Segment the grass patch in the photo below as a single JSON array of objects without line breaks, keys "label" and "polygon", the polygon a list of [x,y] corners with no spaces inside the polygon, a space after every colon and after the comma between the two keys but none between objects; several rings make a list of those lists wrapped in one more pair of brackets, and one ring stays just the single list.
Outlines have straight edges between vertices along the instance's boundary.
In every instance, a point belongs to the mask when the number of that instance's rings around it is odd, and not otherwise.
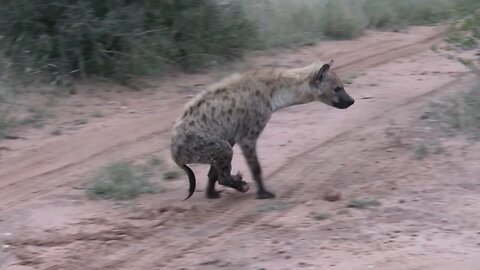
[{"label": "grass patch", "polygon": [[420,160],[426,157],[429,153],[429,149],[427,145],[422,143],[420,144],[419,144],[415,147],[414,151],[416,159]]},{"label": "grass patch", "polygon": [[332,215],[328,213],[312,213],[311,216],[312,219],[319,221],[326,220],[332,217]]},{"label": "grass patch", "polygon": [[55,129],[50,132],[50,135],[55,136],[63,135],[62,134],[62,130],[59,128]]},{"label": "grass patch", "polygon": [[351,208],[364,209],[371,207],[373,207],[380,206],[381,204],[378,200],[372,199],[354,199],[350,201],[349,201],[347,205],[347,207]]},{"label": "grass patch", "polygon": [[88,123],[88,119],[84,118],[79,118],[81,119],[77,119],[72,122],[72,124],[76,126],[83,125],[87,124]]},{"label": "grass patch", "polygon": [[12,134],[13,130],[18,123],[14,117],[12,117],[12,110],[13,106],[10,102],[10,93],[6,90],[7,88],[0,84],[0,139],[4,139],[13,136]]},{"label": "grass patch", "polygon": [[53,114],[47,110],[43,108],[36,107],[32,107],[28,109],[28,111],[29,115],[23,119],[21,120],[19,124],[25,126],[31,126],[37,128],[41,128],[44,126],[47,119],[53,117]]},{"label": "grass patch", "polygon": [[432,103],[429,110],[421,117],[432,126],[441,130],[448,136],[452,137],[461,134],[473,139],[480,139],[480,89],[477,85],[468,92],[456,94],[441,101]]},{"label": "grass patch", "polygon": [[159,166],[163,164],[163,161],[159,158],[155,156],[153,156],[149,159],[148,163],[152,166]]},{"label": "grass patch", "polygon": [[[9,85],[4,83],[2,78],[0,80],[0,139],[9,139],[14,138],[13,132],[14,128],[18,125],[18,121],[13,115],[14,107],[15,93]],[[0,59],[0,75],[5,71],[4,63]]]},{"label": "grass patch", "polygon": [[257,211],[260,212],[268,212],[284,210],[289,208],[293,206],[292,205],[288,203],[280,201],[271,201],[273,202],[268,202],[261,205],[257,207]]},{"label": "grass patch", "polygon": [[162,169],[161,175],[163,180],[170,181],[178,179],[181,175],[183,171],[182,171],[176,167],[174,168],[168,168],[168,166],[164,166],[167,164],[164,164],[163,160],[156,156],[153,156],[148,159],[148,166],[150,166],[154,168],[158,168]]},{"label": "grass patch", "polygon": [[139,166],[135,166],[128,162],[116,162],[102,169],[91,183],[87,189],[88,195],[93,198],[97,198],[121,200],[126,200],[135,198],[141,194],[148,193],[155,193],[159,191],[158,187],[151,182],[150,181],[152,174],[148,168]]},{"label": "grass patch", "polygon": [[175,170],[171,169],[173,170],[168,170],[164,172],[162,176],[164,180],[170,181],[173,180],[178,179],[181,174],[182,173],[178,170]]},{"label": "grass patch", "polygon": [[402,130],[401,127],[397,126],[395,122],[396,121],[391,120],[389,123],[388,127],[385,129],[384,133],[387,138],[391,141],[392,145],[396,147],[400,147],[404,146],[404,144],[400,134]]},{"label": "grass patch", "polygon": [[0,110],[0,139],[3,139],[11,137],[13,128],[16,126],[16,122],[14,118],[10,117],[9,110],[5,109],[4,110]]},{"label": "grass patch", "polygon": [[105,116],[102,112],[98,111],[94,112],[91,114],[91,117],[98,118],[103,118]]}]

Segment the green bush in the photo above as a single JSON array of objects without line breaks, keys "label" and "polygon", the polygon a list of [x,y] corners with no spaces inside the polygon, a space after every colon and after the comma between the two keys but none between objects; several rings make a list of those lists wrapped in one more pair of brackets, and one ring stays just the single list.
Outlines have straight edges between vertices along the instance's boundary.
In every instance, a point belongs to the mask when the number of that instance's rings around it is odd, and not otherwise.
[{"label": "green bush", "polygon": [[457,0],[407,0],[403,1],[389,0],[364,0],[362,8],[369,20],[369,27],[373,28],[388,29],[396,29],[405,27],[409,25],[421,25],[435,23],[449,18],[453,15]]},{"label": "green bush", "polygon": [[34,1],[22,0],[4,0],[0,8],[0,32],[6,56],[10,59],[17,74],[28,77],[35,75],[52,75],[56,81],[80,76],[85,77],[93,75],[112,77],[131,75],[152,74],[174,68],[192,70],[233,58],[238,57],[256,35],[253,27],[246,18],[241,7],[233,3],[220,4],[212,0],[167,0],[163,1],[145,0],[141,1],[125,0],[38,0]]},{"label": "green bush", "polygon": [[[14,98],[11,92],[6,84],[0,79],[0,140],[3,139],[8,138],[13,136],[12,132],[16,125],[17,125],[17,121],[13,117],[11,112],[13,108],[12,101]],[[2,71],[4,70],[0,70],[0,72]]]},{"label": "green bush", "polygon": [[476,86],[466,93],[455,94],[445,99],[440,102],[432,103],[430,110],[423,115],[422,118],[428,120],[430,124],[442,130],[449,136],[454,136],[460,134],[466,135],[474,139],[480,139],[480,110],[478,109],[480,105],[480,87]]},{"label": "green bush", "polygon": [[379,0],[365,0],[362,6],[364,12],[368,19],[368,27],[371,28],[385,29],[402,28],[408,25],[408,20],[405,14],[405,10],[402,10],[402,4],[403,2],[391,0],[377,1]]},{"label": "green bush", "polygon": [[349,39],[357,37],[361,35],[367,26],[367,20],[359,6],[355,2],[354,0],[329,0],[326,4],[321,15],[324,22],[324,34],[329,37],[337,39]]},{"label": "green bush", "polygon": [[[291,46],[312,44],[326,37],[337,39],[349,39],[361,35],[365,28],[396,29],[413,24],[427,24],[448,18],[453,15],[453,10],[471,14],[473,5],[478,7],[479,0],[307,0],[291,1],[287,0],[263,1],[246,0],[242,1],[226,0],[139,0],[35,0],[3,0],[0,6],[0,30],[2,54],[8,58],[17,77],[29,81],[39,77],[59,82],[66,82],[73,78],[96,76],[124,79],[138,75],[152,75],[171,70],[193,71],[237,58],[247,49],[266,49],[279,46]],[[475,30],[471,33],[478,35],[478,20],[464,22]]]},{"label": "green bush", "polygon": [[296,1],[284,0],[268,1],[244,0],[239,2],[241,2],[249,20],[253,22],[256,27],[259,37],[258,42],[252,44],[254,48],[263,49],[275,47],[287,47],[299,45],[312,44],[324,37],[323,32],[323,24],[321,12],[325,4],[325,0],[304,0]]},{"label": "green bush", "polygon": [[449,18],[454,10],[456,4],[455,1],[449,0],[425,0],[419,1],[411,0],[405,2],[408,2],[408,6],[404,7],[408,16],[408,20],[410,24],[418,25],[435,23],[443,20]]},{"label": "green bush", "polygon": [[249,19],[257,26],[261,42],[256,47],[263,48],[304,44],[310,44],[322,39],[326,36],[341,39],[355,37],[361,34],[365,28],[373,28],[391,30],[397,30],[413,24],[418,25],[434,23],[449,18],[457,6],[462,2],[476,0],[405,0],[401,1],[393,0],[301,0],[297,1],[279,0],[271,1],[265,0],[261,1],[246,0],[241,1]]},{"label": "green bush", "polygon": [[113,163],[103,168],[102,169],[95,178],[93,182],[91,182],[87,190],[88,195],[93,198],[113,199],[122,200],[132,199],[144,193],[153,193],[157,191],[157,187],[148,180],[152,176],[150,172],[126,162],[121,161]]},{"label": "green bush", "polygon": [[478,42],[480,39],[480,2],[471,2],[467,0],[464,4],[459,6],[459,14],[460,18],[452,23],[450,27],[448,36],[447,41],[459,47],[469,49],[473,48],[478,47]]},{"label": "green bush", "polygon": [[12,130],[15,126],[16,125],[15,121],[10,115],[10,113],[9,108],[5,108],[3,104],[2,103],[2,107],[0,109],[0,139],[3,139],[8,138],[12,136]]}]

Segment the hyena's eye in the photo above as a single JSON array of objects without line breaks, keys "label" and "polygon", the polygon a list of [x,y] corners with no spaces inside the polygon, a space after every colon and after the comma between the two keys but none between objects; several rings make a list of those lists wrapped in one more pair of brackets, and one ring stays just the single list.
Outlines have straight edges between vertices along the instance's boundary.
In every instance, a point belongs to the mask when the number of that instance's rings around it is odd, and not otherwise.
[{"label": "hyena's eye", "polygon": [[337,92],[341,91],[341,87],[336,87],[334,90],[335,93],[339,93]]}]

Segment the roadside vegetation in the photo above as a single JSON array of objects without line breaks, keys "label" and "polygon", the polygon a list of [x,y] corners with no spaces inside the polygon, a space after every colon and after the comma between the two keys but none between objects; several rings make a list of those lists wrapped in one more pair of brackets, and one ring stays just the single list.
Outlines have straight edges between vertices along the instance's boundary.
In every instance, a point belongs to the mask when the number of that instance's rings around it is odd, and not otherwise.
[{"label": "roadside vegetation", "polygon": [[[480,140],[480,87],[477,82],[469,91],[449,96],[439,101],[432,103],[428,112],[421,117],[432,126],[441,130],[446,136],[451,137],[459,135],[475,140]],[[478,80],[480,83],[480,76]]]},{"label": "roadside vegetation", "polygon": [[471,70],[477,77],[477,83],[472,85],[469,91],[464,91],[446,98],[438,102],[432,103],[430,111],[423,117],[428,120],[434,126],[441,129],[449,136],[461,135],[476,140],[480,139],[480,63],[479,59],[480,53],[480,2],[476,0],[465,0],[458,10],[458,19],[451,24],[448,32],[447,41],[457,49],[464,50],[473,50],[474,54],[474,59],[465,59],[460,57],[456,57],[457,60]]},{"label": "roadside vegetation", "polygon": [[157,186],[150,181],[152,175],[151,171],[146,168],[137,167],[130,163],[121,161],[113,163],[101,169],[87,188],[88,195],[92,198],[97,198],[123,200],[132,199],[141,194],[157,192]]},{"label": "roadside vegetation", "polygon": [[363,0],[357,1],[349,0],[255,1],[207,0],[147,1],[115,0],[60,1],[46,0],[33,1],[21,0],[5,0],[0,7],[0,36],[4,62],[2,67],[10,72],[10,77],[26,83],[36,82],[40,79],[61,86],[68,86],[72,80],[98,77],[109,78],[121,82],[128,82],[130,78],[143,75],[158,75],[172,71],[195,71],[239,58],[247,50],[263,50],[275,47],[307,45],[326,39],[350,39],[362,35],[365,29],[371,28],[397,31],[409,25],[430,24],[462,14],[472,6],[479,5],[474,0]]},{"label": "roadside vegetation", "polygon": [[135,198],[143,194],[161,193],[166,191],[165,184],[169,181],[177,180],[180,175],[178,168],[170,169],[166,167],[162,160],[155,156],[153,156],[146,160],[134,162],[122,160],[113,162],[99,169],[90,176],[88,182],[85,187],[88,197],[95,199],[130,200]]}]

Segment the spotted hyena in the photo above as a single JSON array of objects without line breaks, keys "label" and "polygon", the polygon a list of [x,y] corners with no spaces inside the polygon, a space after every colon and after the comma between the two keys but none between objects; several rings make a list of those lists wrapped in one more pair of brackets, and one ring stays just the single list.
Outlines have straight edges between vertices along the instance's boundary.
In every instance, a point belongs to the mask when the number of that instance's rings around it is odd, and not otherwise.
[{"label": "spotted hyena", "polygon": [[354,104],[354,100],[345,90],[342,82],[335,72],[331,70],[332,60],[327,64],[316,63],[305,67],[290,69],[280,69],[268,68],[249,71],[242,74],[235,74],[211,86],[188,103],[183,114],[177,121],[173,129],[171,144],[171,152],[174,162],[187,173],[190,184],[189,193],[187,199],[193,194],[196,184],[195,175],[187,165],[191,163],[210,164],[206,194],[207,198],[219,198],[219,192],[215,190],[215,183],[235,189],[241,192],[248,192],[248,184],[243,181],[240,172],[235,175],[231,175],[232,148],[236,143],[240,146],[257,186],[257,199],[265,199],[275,197],[274,193],[268,191],[263,184],[261,168],[257,157],[256,142],[271,117],[272,113],[282,108],[314,101],[320,101],[330,106],[340,109],[345,109]]}]

